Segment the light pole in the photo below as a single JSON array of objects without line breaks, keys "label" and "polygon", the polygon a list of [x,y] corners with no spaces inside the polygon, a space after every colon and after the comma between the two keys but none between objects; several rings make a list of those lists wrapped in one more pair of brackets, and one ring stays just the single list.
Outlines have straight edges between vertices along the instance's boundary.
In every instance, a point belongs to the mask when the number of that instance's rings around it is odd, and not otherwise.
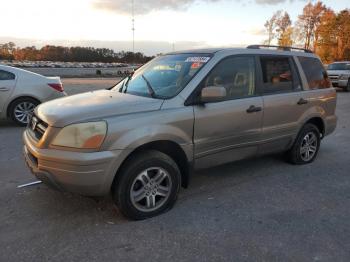
[{"label": "light pole", "polygon": [[135,52],[135,26],[134,11],[134,0],[132,0],[132,36],[133,38],[132,43],[133,41],[132,46],[133,55]]}]

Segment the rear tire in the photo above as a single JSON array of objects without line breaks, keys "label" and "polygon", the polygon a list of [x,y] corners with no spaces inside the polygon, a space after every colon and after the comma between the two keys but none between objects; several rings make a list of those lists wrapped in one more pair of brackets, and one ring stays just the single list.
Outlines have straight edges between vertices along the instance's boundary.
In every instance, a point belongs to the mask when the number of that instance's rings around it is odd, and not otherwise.
[{"label": "rear tire", "polygon": [[113,186],[112,193],[113,199],[116,204],[123,215],[128,218],[134,220],[141,220],[155,216],[165,212],[171,209],[175,203],[177,198],[181,183],[181,173],[175,161],[167,155],[158,151],[151,150],[138,153],[130,158],[126,164],[124,165]]},{"label": "rear tire", "polygon": [[40,104],[40,102],[32,98],[28,97],[22,97],[24,98],[19,98],[12,102],[9,107],[9,116],[17,125],[21,126],[25,126],[27,125],[32,114],[36,106]]},{"label": "rear tire", "polygon": [[321,139],[320,138],[320,132],[318,128],[313,124],[309,123],[305,125],[300,131],[291,149],[287,153],[287,160],[291,163],[297,165],[302,165],[307,164],[312,162],[316,159],[320,146]]}]

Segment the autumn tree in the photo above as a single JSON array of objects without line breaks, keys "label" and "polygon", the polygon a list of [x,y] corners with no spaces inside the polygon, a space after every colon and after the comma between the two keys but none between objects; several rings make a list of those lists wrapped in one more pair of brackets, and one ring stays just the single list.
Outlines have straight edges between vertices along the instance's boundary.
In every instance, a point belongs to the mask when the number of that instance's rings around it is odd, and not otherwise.
[{"label": "autumn tree", "polygon": [[293,44],[292,37],[293,29],[291,25],[292,25],[292,22],[288,13],[286,12],[282,13],[282,11],[278,17],[277,16],[276,23],[276,28],[278,43],[278,45],[283,46],[290,46]]},{"label": "autumn tree", "polygon": [[317,29],[320,23],[321,18],[326,9],[325,5],[321,2],[319,1],[314,4],[313,5],[310,1],[303,9],[303,13],[302,14],[298,16],[297,26],[301,28],[300,32],[301,32],[300,38],[304,44],[304,48],[308,49],[312,48],[311,47],[313,43],[314,51],[316,48],[316,44],[318,40],[319,35],[316,29]]},{"label": "autumn tree", "polygon": [[38,50],[33,46],[29,47],[21,48],[17,48],[14,52],[14,58],[17,60],[32,60],[30,61],[40,60],[40,58]]},{"label": "autumn tree", "polygon": [[324,63],[330,63],[334,61],[345,60],[350,60],[350,9],[346,9],[336,13],[331,8],[327,8],[322,2],[319,1],[315,3],[309,2],[303,9],[302,14],[298,16],[297,22],[293,25],[288,13],[284,11],[277,11],[264,25],[268,35],[268,39],[264,42],[270,44],[277,39],[278,45],[285,46],[290,46],[294,45],[301,46],[308,49],[312,49],[321,58]]},{"label": "autumn tree", "polygon": [[317,35],[317,41],[315,41],[316,48],[316,52],[321,58],[324,62],[328,63],[332,62],[336,60],[350,60],[350,10],[346,9],[341,11],[337,14],[331,9],[326,9],[323,13],[320,19],[320,23],[315,31]]},{"label": "autumn tree", "polygon": [[8,42],[10,43],[0,44],[0,59],[11,60],[15,57],[14,56],[13,54],[15,49],[15,44],[12,42]]},{"label": "autumn tree", "polygon": [[338,33],[337,26],[337,16],[333,10],[327,9],[322,15],[320,19],[320,23],[316,31],[317,36],[318,34],[318,38],[315,43],[317,47],[316,49],[317,53],[320,57],[325,63],[330,63],[336,60],[337,54],[337,37]]},{"label": "autumn tree", "polygon": [[337,16],[336,20],[337,30],[337,59],[350,60],[350,9],[345,9],[347,10],[342,10]]},{"label": "autumn tree", "polygon": [[277,22],[279,18],[281,15],[282,11],[280,10],[273,14],[273,15],[270,19],[265,22],[264,26],[268,36],[268,39],[264,41],[265,44],[270,45],[271,45],[272,41],[274,40],[276,36]]},{"label": "autumn tree", "polygon": [[141,63],[145,63],[154,58],[145,55],[139,52],[135,53],[122,51],[117,53],[114,50],[106,48],[82,47],[65,47],[61,46],[47,45],[38,50],[35,46],[22,48],[16,47],[14,43],[7,43],[3,44],[0,44],[0,59],[10,60],[14,60],[45,61],[79,62],[111,62],[134,63],[132,62]]}]

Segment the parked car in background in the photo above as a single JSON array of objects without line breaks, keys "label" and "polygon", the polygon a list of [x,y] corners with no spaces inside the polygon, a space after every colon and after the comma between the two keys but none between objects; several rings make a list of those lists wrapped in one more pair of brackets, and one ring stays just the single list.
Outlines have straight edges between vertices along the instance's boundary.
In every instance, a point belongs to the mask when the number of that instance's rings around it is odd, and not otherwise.
[{"label": "parked car in background", "polygon": [[277,152],[285,153],[289,162],[300,165],[314,162],[320,148],[321,139],[333,132],[336,127],[337,119],[335,115],[336,93],[319,58],[310,51],[279,47],[275,50],[265,50],[262,45],[238,49],[211,49],[177,52],[159,56],[134,72],[109,90],[103,90],[81,94],[45,103],[36,108],[31,123],[23,134],[25,159],[28,166],[37,178],[54,187],[86,195],[105,195],[111,192],[115,202],[124,215],[132,219],[143,219],[157,215],[168,210],[174,205],[181,185],[187,187],[192,168],[205,168],[238,160]]},{"label": "parked car in background", "polygon": [[328,65],[327,70],[328,74],[333,86],[342,88],[349,93],[350,89],[350,61],[344,61],[342,62],[336,62]]},{"label": "parked car in background", "polygon": [[34,109],[39,104],[53,99],[62,97],[67,95],[64,91],[63,86],[59,77],[47,77],[24,70],[3,65],[0,65],[0,119],[5,119],[7,118],[12,120],[19,125],[26,126]]}]

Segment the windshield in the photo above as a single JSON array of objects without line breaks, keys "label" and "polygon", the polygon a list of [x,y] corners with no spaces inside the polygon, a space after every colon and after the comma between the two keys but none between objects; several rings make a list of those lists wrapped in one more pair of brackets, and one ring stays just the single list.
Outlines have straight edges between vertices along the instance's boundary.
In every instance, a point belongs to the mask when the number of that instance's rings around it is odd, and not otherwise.
[{"label": "windshield", "polygon": [[171,98],[181,91],[200,69],[209,61],[210,57],[208,54],[176,54],[172,55],[168,55],[157,57],[137,70],[132,76],[126,78],[117,84],[112,90],[123,92],[131,94],[156,98],[163,99]]},{"label": "windshield", "polygon": [[331,64],[328,66],[328,70],[350,70],[350,63],[333,63],[335,64]]}]

